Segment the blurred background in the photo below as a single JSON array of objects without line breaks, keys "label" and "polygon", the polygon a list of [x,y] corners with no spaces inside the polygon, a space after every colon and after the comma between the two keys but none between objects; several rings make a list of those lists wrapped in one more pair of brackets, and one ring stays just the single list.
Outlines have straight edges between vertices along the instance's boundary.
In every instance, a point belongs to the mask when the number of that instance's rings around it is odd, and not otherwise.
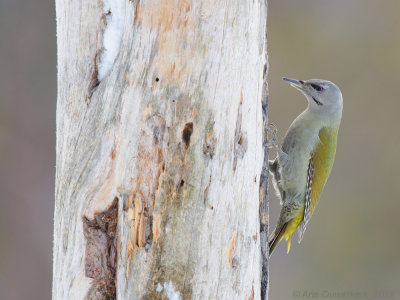
[{"label": "blurred background", "polygon": [[[400,85],[400,0],[350,0],[269,0],[268,32],[270,107],[270,121],[276,123],[280,142],[291,121],[306,107],[306,98],[280,79],[284,76],[300,79],[321,78],[331,80],[341,88],[344,98],[344,109],[335,165],[318,207],[308,227],[301,245],[294,241],[290,254],[286,256],[285,241],[279,245],[272,258],[270,268],[270,299],[318,298],[341,299],[374,299],[400,299],[400,227],[398,185],[400,181],[400,135],[398,131],[400,127],[400,98],[397,90]],[[0,287],[0,299],[51,299],[52,242],[55,160],[56,58],[56,27],[53,1],[0,0]],[[270,205],[271,228],[275,226],[279,210],[278,200],[271,196]]]},{"label": "blurred background", "polygon": [[[294,236],[290,254],[286,256],[286,241],[281,242],[271,259],[270,270],[270,299],[366,299],[365,292],[369,299],[400,299],[400,220],[399,216],[400,208],[399,188],[400,184],[400,114],[400,1],[348,0],[325,1],[315,0],[270,0],[268,15],[269,85],[270,94],[269,119],[278,126],[280,142],[293,119],[307,106],[305,97],[282,80],[283,76],[304,80],[314,78],[327,79],[337,84],[341,89],[344,99],[343,117],[338,139],[337,155],[334,167],[316,211],[308,226],[301,244],[297,244],[297,232]],[[280,209],[277,198],[270,198],[270,212],[271,230],[275,227]]]},{"label": "blurred background", "polygon": [[0,300],[27,299],[50,299],[51,295],[53,214],[55,165],[55,121],[56,99],[56,25],[53,1],[0,0]]}]

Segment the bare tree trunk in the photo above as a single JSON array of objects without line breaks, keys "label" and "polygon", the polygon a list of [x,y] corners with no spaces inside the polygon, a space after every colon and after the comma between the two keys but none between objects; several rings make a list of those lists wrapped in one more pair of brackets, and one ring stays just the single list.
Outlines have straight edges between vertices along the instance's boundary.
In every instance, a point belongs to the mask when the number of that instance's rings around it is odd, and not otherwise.
[{"label": "bare tree trunk", "polygon": [[266,120],[267,97],[266,22],[266,0],[251,1],[171,0],[106,0],[102,1],[56,0],[58,54],[57,157],[54,250],[53,299],[258,299],[265,296],[268,282],[265,254],[267,224],[266,173],[261,174],[264,158],[263,124]]}]

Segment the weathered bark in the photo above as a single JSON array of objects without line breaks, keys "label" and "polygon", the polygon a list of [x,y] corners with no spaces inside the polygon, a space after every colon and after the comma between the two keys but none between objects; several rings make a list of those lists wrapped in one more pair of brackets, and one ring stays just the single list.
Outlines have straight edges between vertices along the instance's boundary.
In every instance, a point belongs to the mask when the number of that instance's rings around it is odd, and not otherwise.
[{"label": "weathered bark", "polygon": [[267,289],[267,268],[265,250],[267,224],[266,173],[261,174],[264,158],[263,124],[266,120],[267,97],[266,22],[266,1],[152,0],[56,1],[57,14],[58,64],[57,147],[56,198],[55,205],[53,299],[165,299],[258,299]]}]

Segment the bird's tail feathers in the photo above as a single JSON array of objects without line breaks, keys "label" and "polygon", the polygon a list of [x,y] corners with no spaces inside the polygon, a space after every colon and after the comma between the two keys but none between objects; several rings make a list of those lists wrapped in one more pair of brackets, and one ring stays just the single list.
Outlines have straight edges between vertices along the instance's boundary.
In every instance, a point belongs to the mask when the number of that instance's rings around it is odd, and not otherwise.
[{"label": "bird's tail feathers", "polygon": [[268,244],[268,249],[269,257],[279,242],[283,237],[287,224],[288,223],[284,223],[283,225],[278,228],[278,226],[271,235]]}]

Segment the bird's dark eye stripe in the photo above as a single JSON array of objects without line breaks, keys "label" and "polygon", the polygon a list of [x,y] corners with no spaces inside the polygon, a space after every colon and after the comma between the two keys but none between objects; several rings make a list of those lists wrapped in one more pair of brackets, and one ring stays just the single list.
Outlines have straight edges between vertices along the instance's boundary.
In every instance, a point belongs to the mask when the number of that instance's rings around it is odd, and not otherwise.
[{"label": "bird's dark eye stripe", "polygon": [[312,88],[318,91],[322,91],[324,89],[320,86],[315,84],[311,84]]},{"label": "bird's dark eye stripe", "polygon": [[318,101],[315,97],[312,97],[312,98],[315,102],[317,105],[322,106],[323,105],[322,102]]}]

